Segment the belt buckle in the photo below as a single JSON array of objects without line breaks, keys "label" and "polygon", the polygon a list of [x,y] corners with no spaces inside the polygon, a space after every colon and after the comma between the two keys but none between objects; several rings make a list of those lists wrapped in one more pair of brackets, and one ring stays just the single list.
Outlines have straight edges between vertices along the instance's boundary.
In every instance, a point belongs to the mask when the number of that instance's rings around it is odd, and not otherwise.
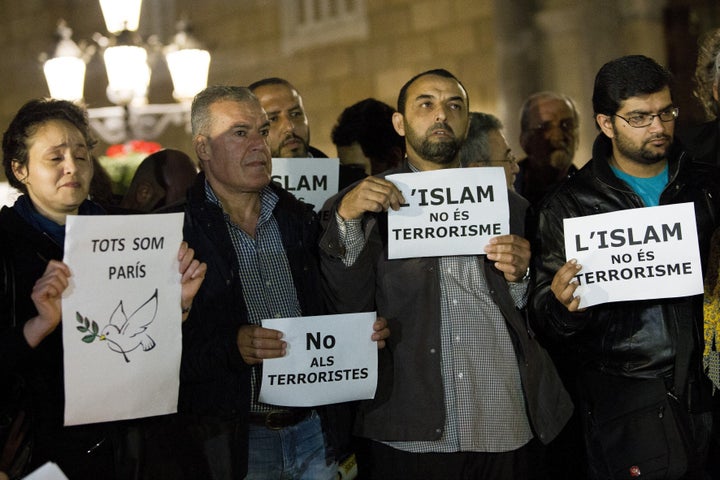
[{"label": "belt buckle", "polygon": [[287,412],[269,412],[265,418],[265,427],[271,430],[280,430],[286,426],[284,421],[289,413]]}]

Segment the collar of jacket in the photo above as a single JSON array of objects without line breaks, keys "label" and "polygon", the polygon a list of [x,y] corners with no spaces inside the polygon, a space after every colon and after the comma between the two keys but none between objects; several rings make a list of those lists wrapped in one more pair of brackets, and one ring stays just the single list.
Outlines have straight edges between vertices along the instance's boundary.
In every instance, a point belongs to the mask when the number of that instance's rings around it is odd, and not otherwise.
[{"label": "collar of jacket", "polygon": [[[596,138],[593,145],[591,167],[595,175],[605,183],[619,190],[632,192],[628,185],[617,177],[613,172],[610,166],[609,160],[612,155],[612,142],[605,134],[601,133]],[[668,159],[668,185],[676,180],[681,167],[687,162],[687,157],[682,146],[677,139],[675,139],[669,152]]]}]

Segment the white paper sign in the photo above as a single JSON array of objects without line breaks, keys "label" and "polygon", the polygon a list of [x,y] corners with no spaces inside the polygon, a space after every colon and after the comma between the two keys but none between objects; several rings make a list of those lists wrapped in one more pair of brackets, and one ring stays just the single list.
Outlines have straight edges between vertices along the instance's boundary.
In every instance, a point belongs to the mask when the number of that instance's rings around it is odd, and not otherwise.
[{"label": "white paper sign", "polygon": [[64,293],[62,302],[63,318],[62,322],[65,387],[65,424],[69,425],[135,418],[171,413],[177,410],[180,359],[182,346],[180,300],[181,291],[177,257],[182,238],[183,213],[158,215],[100,216],[68,216],[64,259],[71,271],[70,284]]},{"label": "white paper sign", "polygon": [[694,209],[693,203],[641,208],[568,219],[564,219],[564,237],[567,260],[575,258],[582,267],[576,278],[579,283],[575,295],[581,297],[580,308],[609,302],[678,297],[703,293],[703,283]]},{"label": "white paper sign", "polygon": [[402,192],[407,204],[396,211],[388,209],[388,255],[390,259],[402,258],[484,254],[483,249],[491,237],[509,233],[509,204],[504,169],[500,167],[485,167],[481,168],[454,168],[431,171],[390,175],[385,178],[394,183]]},{"label": "white paper sign", "polygon": [[314,206],[316,211],[320,209],[328,198],[337,193],[339,188],[339,158],[272,158],[272,180],[277,182],[287,190],[301,200]]},{"label": "white paper sign", "polygon": [[31,473],[26,476],[23,476],[24,480],[68,480],[67,476],[64,474],[57,464],[51,462],[47,462],[37,469]]},{"label": "white paper sign", "polygon": [[303,407],[374,398],[377,382],[377,344],[371,340],[372,326],[377,317],[375,312],[349,314],[317,316],[262,320],[263,327],[283,331],[283,338],[288,344],[286,357],[264,360],[261,388],[259,398],[261,402],[274,405]]}]

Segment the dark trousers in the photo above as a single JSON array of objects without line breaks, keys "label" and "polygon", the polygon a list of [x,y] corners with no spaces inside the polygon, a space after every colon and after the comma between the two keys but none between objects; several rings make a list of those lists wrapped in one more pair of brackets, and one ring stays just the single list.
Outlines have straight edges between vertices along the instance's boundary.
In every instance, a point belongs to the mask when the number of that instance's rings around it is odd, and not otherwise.
[{"label": "dark trousers", "polygon": [[241,417],[226,418],[198,416],[186,414],[176,414],[128,421],[118,425],[118,435],[115,453],[117,460],[117,480],[155,480],[162,479],[185,480],[232,480],[244,478],[247,470],[247,422]]},{"label": "dark trousers", "polygon": [[530,443],[514,451],[499,453],[467,452],[445,453],[412,453],[399,450],[375,441],[369,441],[366,449],[358,452],[358,464],[363,479],[380,480],[392,479],[397,480],[410,479],[437,480],[476,480],[499,479],[527,480],[531,478],[529,472],[529,465],[532,461],[532,447]]}]

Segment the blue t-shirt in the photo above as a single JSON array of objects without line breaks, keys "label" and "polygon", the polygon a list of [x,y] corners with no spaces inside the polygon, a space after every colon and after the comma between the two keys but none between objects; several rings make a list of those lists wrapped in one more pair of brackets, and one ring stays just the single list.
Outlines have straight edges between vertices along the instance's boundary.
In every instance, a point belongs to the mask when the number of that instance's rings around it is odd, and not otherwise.
[{"label": "blue t-shirt", "polygon": [[632,188],[634,192],[640,196],[645,206],[658,206],[661,194],[668,182],[668,168],[667,164],[661,173],[653,177],[644,178],[632,176],[611,165],[612,170],[615,175],[626,183]]}]

